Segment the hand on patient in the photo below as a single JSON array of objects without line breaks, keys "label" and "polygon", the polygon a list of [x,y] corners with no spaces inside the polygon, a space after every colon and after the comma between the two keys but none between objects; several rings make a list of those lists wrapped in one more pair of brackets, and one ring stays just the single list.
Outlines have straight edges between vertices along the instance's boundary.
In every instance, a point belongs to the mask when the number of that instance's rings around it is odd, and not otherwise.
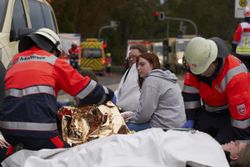
[{"label": "hand on patient", "polygon": [[121,116],[124,118],[125,122],[128,122],[129,118],[130,120],[133,114],[133,112],[131,111],[126,111],[122,113],[121,112]]},{"label": "hand on patient", "polygon": [[10,145],[4,138],[0,133],[0,148],[5,148],[3,147],[8,148],[9,144]]}]

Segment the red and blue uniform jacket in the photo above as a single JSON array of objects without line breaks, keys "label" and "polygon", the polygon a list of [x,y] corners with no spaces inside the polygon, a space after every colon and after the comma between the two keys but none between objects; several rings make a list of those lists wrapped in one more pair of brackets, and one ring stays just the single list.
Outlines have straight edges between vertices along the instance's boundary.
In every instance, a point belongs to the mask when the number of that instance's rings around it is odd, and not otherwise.
[{"label": "red and blue uniform jacket", "polygon": [[107,88],[90,79],[89,77],[84,77],[70,66],[65,60],[59,58],[48,52],[35,47],[31,48],[31,49],[15,55],[8,68],[5,78],[5,96],[3,104],[3,111],[0,112],[0,130],[4,133],[11,135],[27,136],[43,138],[52,137],[57,135],[57,115],[58,107],[56,98],[59,90],[63,90],[72,96],[79,98],[82,104],[100,104],[110,100],[113,96],[113,92]]},{"label": "red and blue uniform jacket", "polygon": [[78,59],[80,55],[80,49],[78,48],[75,49],[71,48],[68,50],[70,58],[74,59]]},{"label": "red and blue uniform jacket", "polygon": [[194,120],[197,112],[200,112],[202,106],[206,112],[216,113],[225,112],[230,112],[232,125],[236,130],[241,137],[244,138],[250,139],[250,130],[249,132],[250,124],[250,76],[245,65],[241,63],[239,59],[231,55],[229,55],[222,59],[222,65],[220,70],[214,79],[210,83],[202,81],[198,76],[193,74],[189,71],[185,74],[183,92],[182,92],[184,99],[185,106],[187,118]]}]

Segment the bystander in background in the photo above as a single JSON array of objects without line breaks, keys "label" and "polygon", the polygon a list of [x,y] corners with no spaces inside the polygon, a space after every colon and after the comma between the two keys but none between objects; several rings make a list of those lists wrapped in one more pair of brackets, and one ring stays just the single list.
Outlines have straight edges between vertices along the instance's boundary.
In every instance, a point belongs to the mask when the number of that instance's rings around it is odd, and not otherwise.
[{"label": "bystander in background", "polygon": [[112,60],[111,53],[107,52],[109,53],[106,53],[105,58],[105,75],[108,77],[112,77],[112,73],[111,69],[112,65]]},{"label": "bystander in background", "polygon": [[244,10],[244,20],[240,23],[238,25],[235,31],[233,36],[232,49],[232,53],[237,57],[245,64],[248,69],[249,72],[250,68],[250,6],[246,6]]},{"label": "bystander in background", "polygon": [[183,98],[182,99],[181,89],[177,81],[178,79],[175,75],[168,70],[164,71],[161,69],[159,59],[155,54],[151,53],[146,53],[138,56],[136,64],[138,72],[139,78],[139,85],[141,89],[141,94],[139,100],[139,104],[138,108],[132,111],[127,111],[122,113],[122,117],[129,122],[127,124],[130,130],[138,131],[153,127],[166,129],[169,128],[178,128],[182,126],[186,120]]},{"label": "bystander in background", "polygon": [[140,89],[138,83],[138,73],[136,67],[136,57],[142,54],[147,53],[147,48],[143,45],[132,45],[129,50],[129,58],[128,56],[129,65],[128,69],[125,72],[119,84],[118,88],[115,92],[115,94],[117,98],[117,105],[121,110],[126,111],[133,111],[137,109],[139,105]]},{"label": "bystander in background", "polygon": [[69,54],[70,64],[74,69],[78,70],[79,68],[79,63],[80,49],[78,47],[77,42],[74,41],[72,44],[70,49],[68,50]]}]

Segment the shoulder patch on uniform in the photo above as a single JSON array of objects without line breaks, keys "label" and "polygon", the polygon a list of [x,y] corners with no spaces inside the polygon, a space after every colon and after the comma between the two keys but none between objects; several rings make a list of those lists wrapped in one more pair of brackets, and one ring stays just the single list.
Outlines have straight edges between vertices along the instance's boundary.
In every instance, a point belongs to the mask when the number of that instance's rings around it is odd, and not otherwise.
[{"label": "shoulder patch on uniform", "polygon": [[246,109],[245,104],[239,104],[241,105],[237,105],[237,110],[240,115],[245,115],[246,113]]}]

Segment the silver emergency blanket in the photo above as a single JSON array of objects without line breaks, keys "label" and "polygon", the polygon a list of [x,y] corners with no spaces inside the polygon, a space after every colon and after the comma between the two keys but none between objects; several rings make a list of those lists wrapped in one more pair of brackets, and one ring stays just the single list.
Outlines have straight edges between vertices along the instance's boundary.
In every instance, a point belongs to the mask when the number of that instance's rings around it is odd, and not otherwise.
[{"label": "silver emergency blanket", "polygon": [[229,167],[227,160],[220,144],[215,141],[210,135],[197,131],[185,131],[169,130],[166,132],[157,128],[153,128],[146,130],[134,134],[124,135],[119,134],[95,140],[67,149],[45,149],[38,151],[21,150],[8,158],[2,163],[3,167],[81,167],[139,167],[186,167],[186,163],[194,167],[202,166],[221,167]]},{"label": "silver emergency blanket", "polygon": [[58,111],[62,116],[62,134],[63,140],[67,142],[71,146],[73,146],[87,142],[91,140],[106,137],[115,134],[127,134],[131,133],[127,127],[125,122],[120,113],[117,107],[110,101],[103,105],[96,106],[94,105],[90,105],[79,107],[63,107]]}]

